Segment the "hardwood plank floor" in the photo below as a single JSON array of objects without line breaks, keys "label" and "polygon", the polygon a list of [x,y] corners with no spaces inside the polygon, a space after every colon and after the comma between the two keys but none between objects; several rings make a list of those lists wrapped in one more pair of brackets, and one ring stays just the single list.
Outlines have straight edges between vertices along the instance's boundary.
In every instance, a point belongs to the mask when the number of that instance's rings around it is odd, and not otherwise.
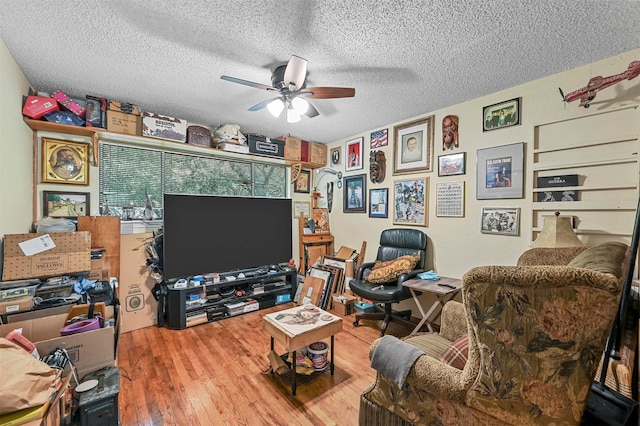
[{"label": "hardwood plank floor", "polygon": [[[119,341],[118,364],[121,368],[119,404],[121,425],[308,425],[357,425],[360,393],[374,381],[375,371],[371,369],[368,354],[370,343],[379,336],[379,321],[360,321],[360,327],[353,327],[354,315],[343,317],[343,331],[335,336],[335,373],[332,377],[328,371],[308,382],[298,385],[296,397],[291,396],[290,386],[278,377],[272,376],[268,371],[269,363],[266,357],[270,349],[270,337],[262,328],[262,318],[265,314],[290,307],[294,304],[287,304],[181,330],[170,330],[166,328],[150,327],[122,334]],[[387,333],[398,337],[408,335],[411,330],[403,325],[391,322]],[[276,351],[283,352],[276,341]]]}]

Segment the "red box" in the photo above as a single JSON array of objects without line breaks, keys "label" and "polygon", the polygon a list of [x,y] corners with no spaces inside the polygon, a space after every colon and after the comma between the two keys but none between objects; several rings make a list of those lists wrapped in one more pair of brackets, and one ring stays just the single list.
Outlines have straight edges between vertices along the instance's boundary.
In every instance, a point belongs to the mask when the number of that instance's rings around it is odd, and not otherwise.
[{"label": "red box", "polygon": [[23,115],[25,115],[34,119],[39,119],[47,113],[55,111],[59,111],[59,108],[57,102],[48,97],[36,96],[28,96],[25,103],[22,111]]},{"label": "red box", "polygon": [[86,109],[81,105],[70,98],[70,97],[60,90],[57,90],[50,96],[59,102],[65,110],[71,112],[79,117],[84,118],[86,113]]}]

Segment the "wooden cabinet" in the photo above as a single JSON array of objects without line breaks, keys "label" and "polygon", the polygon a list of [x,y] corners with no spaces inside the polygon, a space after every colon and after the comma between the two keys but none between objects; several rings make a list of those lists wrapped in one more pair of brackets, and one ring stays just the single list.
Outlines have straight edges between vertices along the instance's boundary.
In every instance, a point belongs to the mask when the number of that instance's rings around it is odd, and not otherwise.
[{"label": "wooden cabinet", "polygon": [[299,218],[299,252],[300,256],[299,265],[299,273],[304,274],[309,268],[318,258],[326,255],[333,256],[334,254],[334,236],[330,233],[324,233],[304,234],[305,222],[304,214],[302,212]]}]

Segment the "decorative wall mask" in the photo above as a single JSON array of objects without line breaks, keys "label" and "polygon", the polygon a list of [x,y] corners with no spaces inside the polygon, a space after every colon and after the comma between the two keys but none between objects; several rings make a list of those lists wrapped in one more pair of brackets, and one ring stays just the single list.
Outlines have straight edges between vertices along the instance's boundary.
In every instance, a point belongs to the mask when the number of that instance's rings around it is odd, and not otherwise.
[{"label": "decorative wall mask", "polygon": [[458,116],[452,115],[448,115],[443,118],[442,124],[443,142],[443,151],[452,150],[459,147],[458,134],[458,123],[459,121]]},{"label": "decorative wall mask", "polygon": [[370,152],[370,179],[372,183],[381,183],[385,180],[386,160],[385,155],[383,151],[379,150],[375,150]]}]

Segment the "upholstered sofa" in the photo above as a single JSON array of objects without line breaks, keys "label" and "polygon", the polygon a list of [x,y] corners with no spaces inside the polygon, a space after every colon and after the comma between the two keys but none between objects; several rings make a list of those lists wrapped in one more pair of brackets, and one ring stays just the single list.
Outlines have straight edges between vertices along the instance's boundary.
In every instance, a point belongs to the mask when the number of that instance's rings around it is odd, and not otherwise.
[{"label": "upholstered sofa", "polygon": [[[359,419],[360,425],[532,425],[548,424],[561,425],[579,424],[592,382],[616,313],[630,247],[621,243],[607,243],[590,247],[553,249],[535,248],[523,253],[516,266],[482,266],[471,269],[463,276],[462,303],[449,301],[442,311],[440,333],[420,333],[397,341],[397,345],[410,345],[424,351],[410,367],[402,388],[378,370],[374,383],[361,394]],[[450,364],[444,354],[466,337],[468,341],[468,359],[460,369]],[[377,346],[386,336],[373,342],[369,355],[373,360]]]}]

